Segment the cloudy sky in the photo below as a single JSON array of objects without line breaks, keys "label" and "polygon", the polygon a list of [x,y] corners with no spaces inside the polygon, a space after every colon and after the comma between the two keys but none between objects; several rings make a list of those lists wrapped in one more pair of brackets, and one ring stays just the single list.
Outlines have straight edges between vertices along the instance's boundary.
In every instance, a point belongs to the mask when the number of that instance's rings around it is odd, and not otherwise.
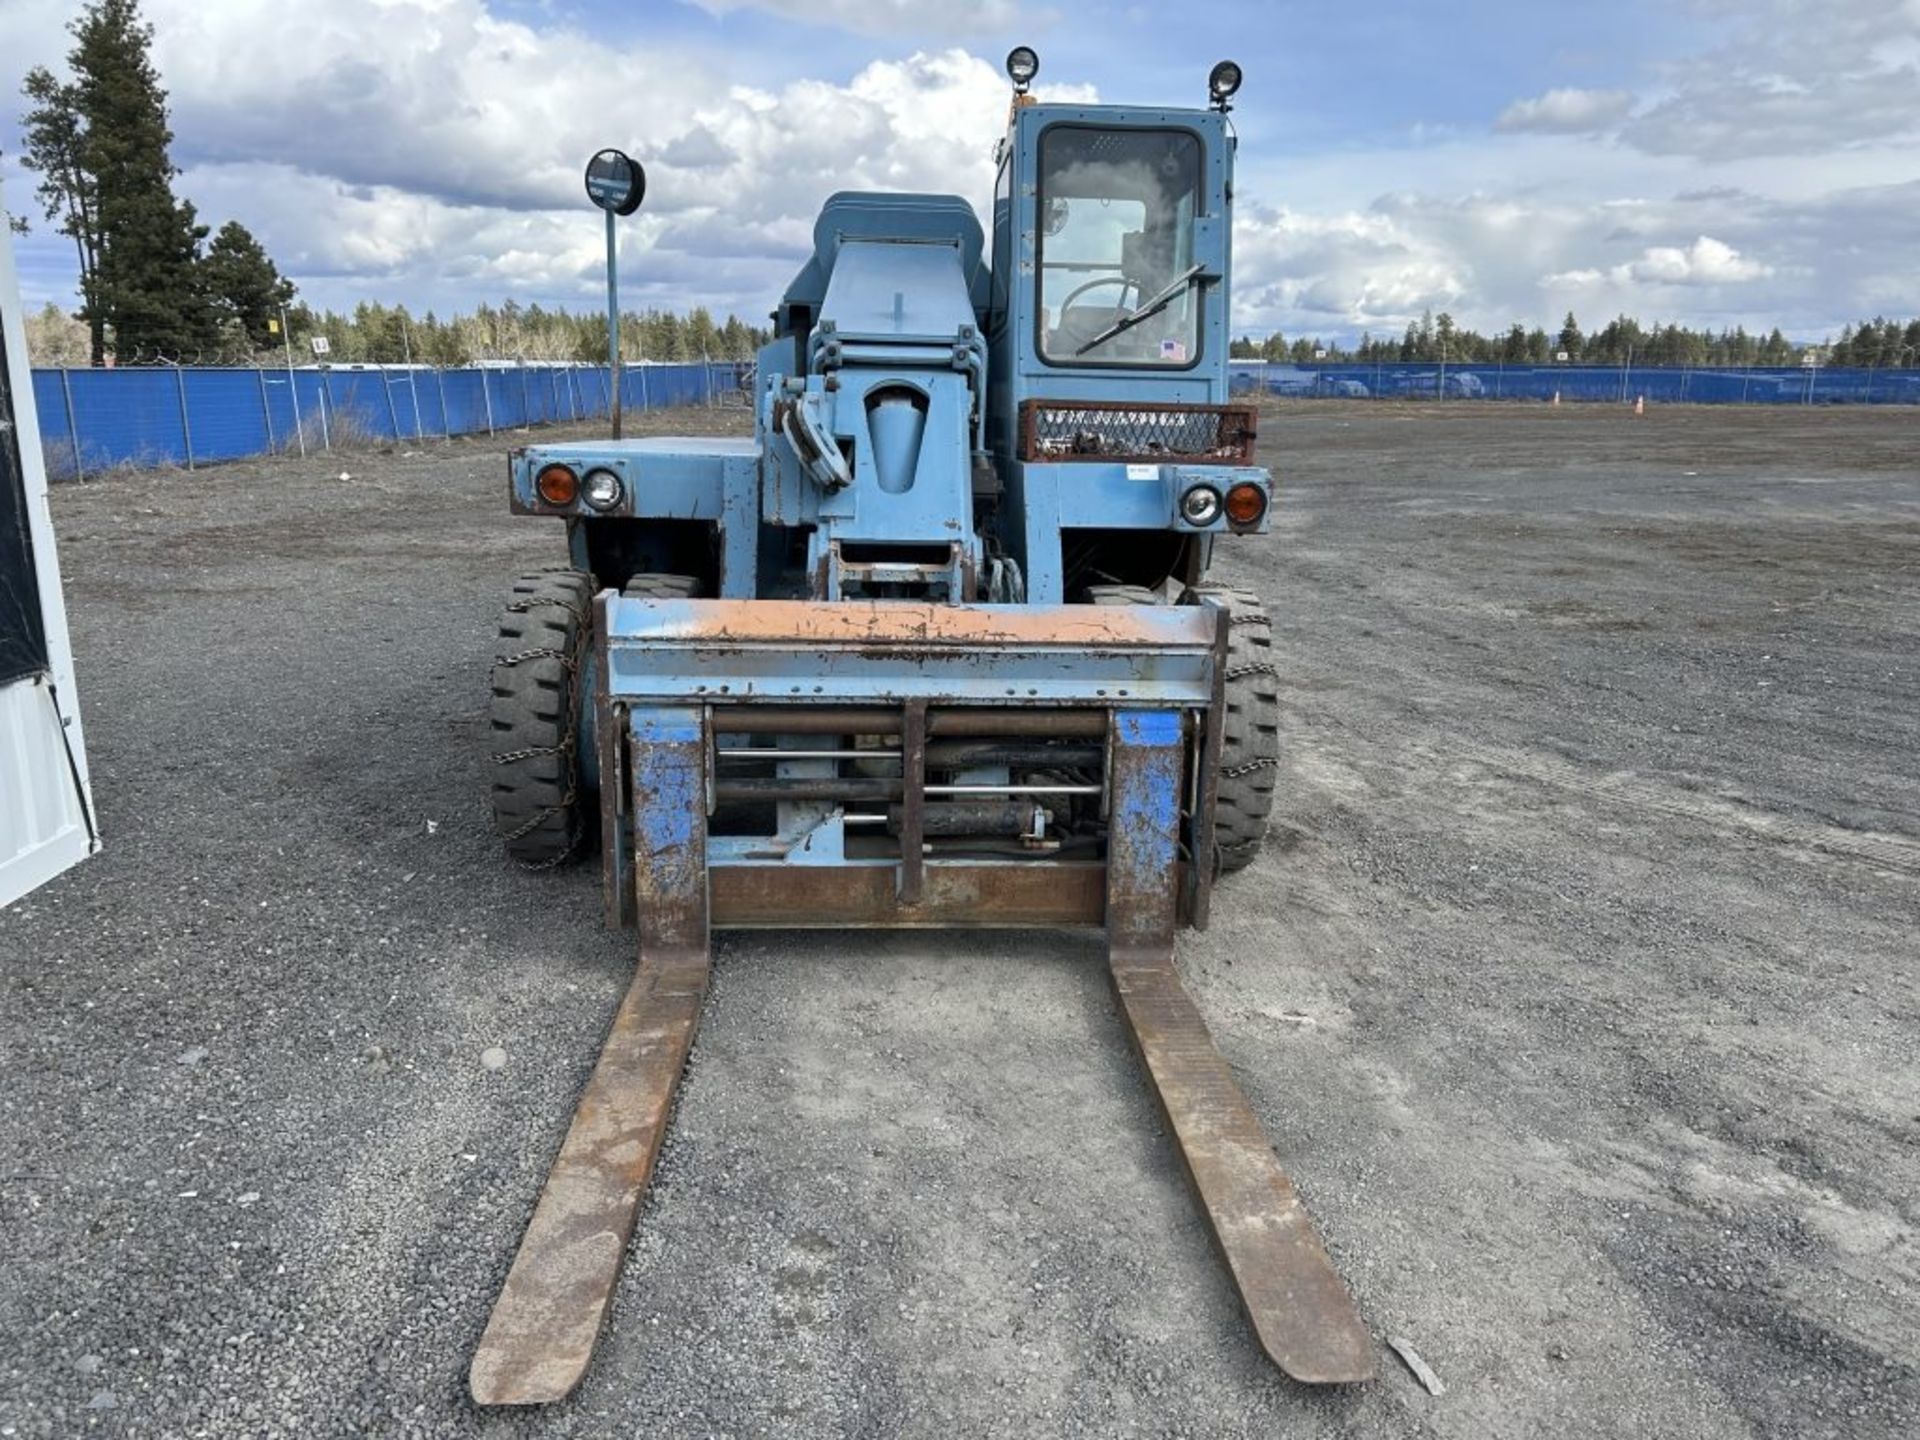
[{"label": "cloudy sky", "polygon": [[[1238,107],[1236,328],[1333,337],[1396,331],[1429,306],[1482,329],[1553,322],[1572,307],[1589,326],[1617,312],[1818,337],[1874,312],[1920,315],[1920,0],[1452,0],[1451,4],[1251,0],[495,0],[144,0],[172,107],[179,188],[211,223],[247,223],[314,304],[345,308],[364,298],[446,311],[504,297],[590,308],[600,296],[601,230],[579,186],[585,156],[615,143],[646,161],[650,199],[623,229],[623,300],[763,316],[802,255],[818,203],[835,188],[956,190],[984,210],[1007,96],[1000,59],[1018,41],[1040,50],[1042,97],[1196,105],[1211,62],[1230,54],[1248,73]],[[31,209],[30,180],[17,166],[18,79],[32,63],[60,64],[76,0],[0,0],[0,181],[12,209]],[[70,247],[41,223],[18,250],[29,301],[72,299]]]}]

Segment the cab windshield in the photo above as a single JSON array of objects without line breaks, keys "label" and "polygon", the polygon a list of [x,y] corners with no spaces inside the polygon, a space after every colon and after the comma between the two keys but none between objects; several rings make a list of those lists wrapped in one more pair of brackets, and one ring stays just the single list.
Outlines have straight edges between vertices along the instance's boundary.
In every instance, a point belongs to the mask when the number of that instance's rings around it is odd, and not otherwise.
[{"label": "cab windshield", "polygon": [[1202,152],[1198,136],[1182,130],[1110,130],[1056,124],[1043,131],[1039,141],[1038,240],[1039,289],[1038,346],[1042,359],[1055,364],[1114,364],[1186,368],[1199,359],[1204,289],[1193,252],[1194,220],[1200,208]]}]

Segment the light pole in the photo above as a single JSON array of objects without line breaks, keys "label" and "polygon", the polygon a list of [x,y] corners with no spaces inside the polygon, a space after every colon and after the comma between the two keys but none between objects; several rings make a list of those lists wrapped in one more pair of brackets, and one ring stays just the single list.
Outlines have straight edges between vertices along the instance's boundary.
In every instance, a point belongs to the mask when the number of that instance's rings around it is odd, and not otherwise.
[{"label": "light pole", "polygon": [[646,184],[644,169],[620,150],[604,149],[591,158],[586,168],[585,183],[589,199],[605,212],[609,364],[611,381],[611,434],[616,441],[622,434],[621,378],[615,217],[631,215],[638,209],[644,197]]}]

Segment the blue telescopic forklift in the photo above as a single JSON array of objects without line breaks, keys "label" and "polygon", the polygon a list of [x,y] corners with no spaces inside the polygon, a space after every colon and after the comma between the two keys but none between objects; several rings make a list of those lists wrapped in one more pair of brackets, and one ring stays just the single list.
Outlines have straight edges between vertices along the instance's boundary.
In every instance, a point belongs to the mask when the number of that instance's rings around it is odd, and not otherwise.
[{"label": "blue telescopic forklift", "polygon": [[[1233,63],[1216,65],[1200,109],[1038,103],[1028,90],[1039,60],[1024,46],[1007,58],[1014,93],[997,159],[991,254],[972,208],[958,196],[842,192],[827,200],[752,377],[752,438],[581,440],[516,449],[509,461],[513,512],[565,519],[570,565],[519,579],[501,622],[491,701],[495,825],[515,861],[545,868],[597,847],[608,923],[637,930],[639,963],[470,1367],[471,1393],[483,1405],[558,1401],[583,1377],[609,1306],[702,1008],[714,927],[1102,927],[1121,1010],[1262,1348],[1289,1377],[1321,1385],[1369,1378],[1373,1344],[1292,1186],[1176,972],[1176,931],[1206,925],[1215,878],[1250,862],[1263,839],[1278,769],[1277,685],[1266,615],[1253,593],[1207,579],[1218,541],[1267,531],[1272,478],[1254,463],[1255,412],[1228,395]],[[609,153],[590,189],[630,185]]]}]

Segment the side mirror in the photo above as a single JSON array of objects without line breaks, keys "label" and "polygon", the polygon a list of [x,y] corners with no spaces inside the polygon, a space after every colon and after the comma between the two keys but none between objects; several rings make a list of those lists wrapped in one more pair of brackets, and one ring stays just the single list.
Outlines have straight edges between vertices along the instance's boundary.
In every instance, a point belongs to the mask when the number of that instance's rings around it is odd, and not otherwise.
[{"label": "side mirror", "polygon": [[646,181],[643,167],[621,151],[609,148],[597,152],[588,163],[585,174],[586,191],[591,202],[614,215],[627,216],[638,210],[644,197]]}]

